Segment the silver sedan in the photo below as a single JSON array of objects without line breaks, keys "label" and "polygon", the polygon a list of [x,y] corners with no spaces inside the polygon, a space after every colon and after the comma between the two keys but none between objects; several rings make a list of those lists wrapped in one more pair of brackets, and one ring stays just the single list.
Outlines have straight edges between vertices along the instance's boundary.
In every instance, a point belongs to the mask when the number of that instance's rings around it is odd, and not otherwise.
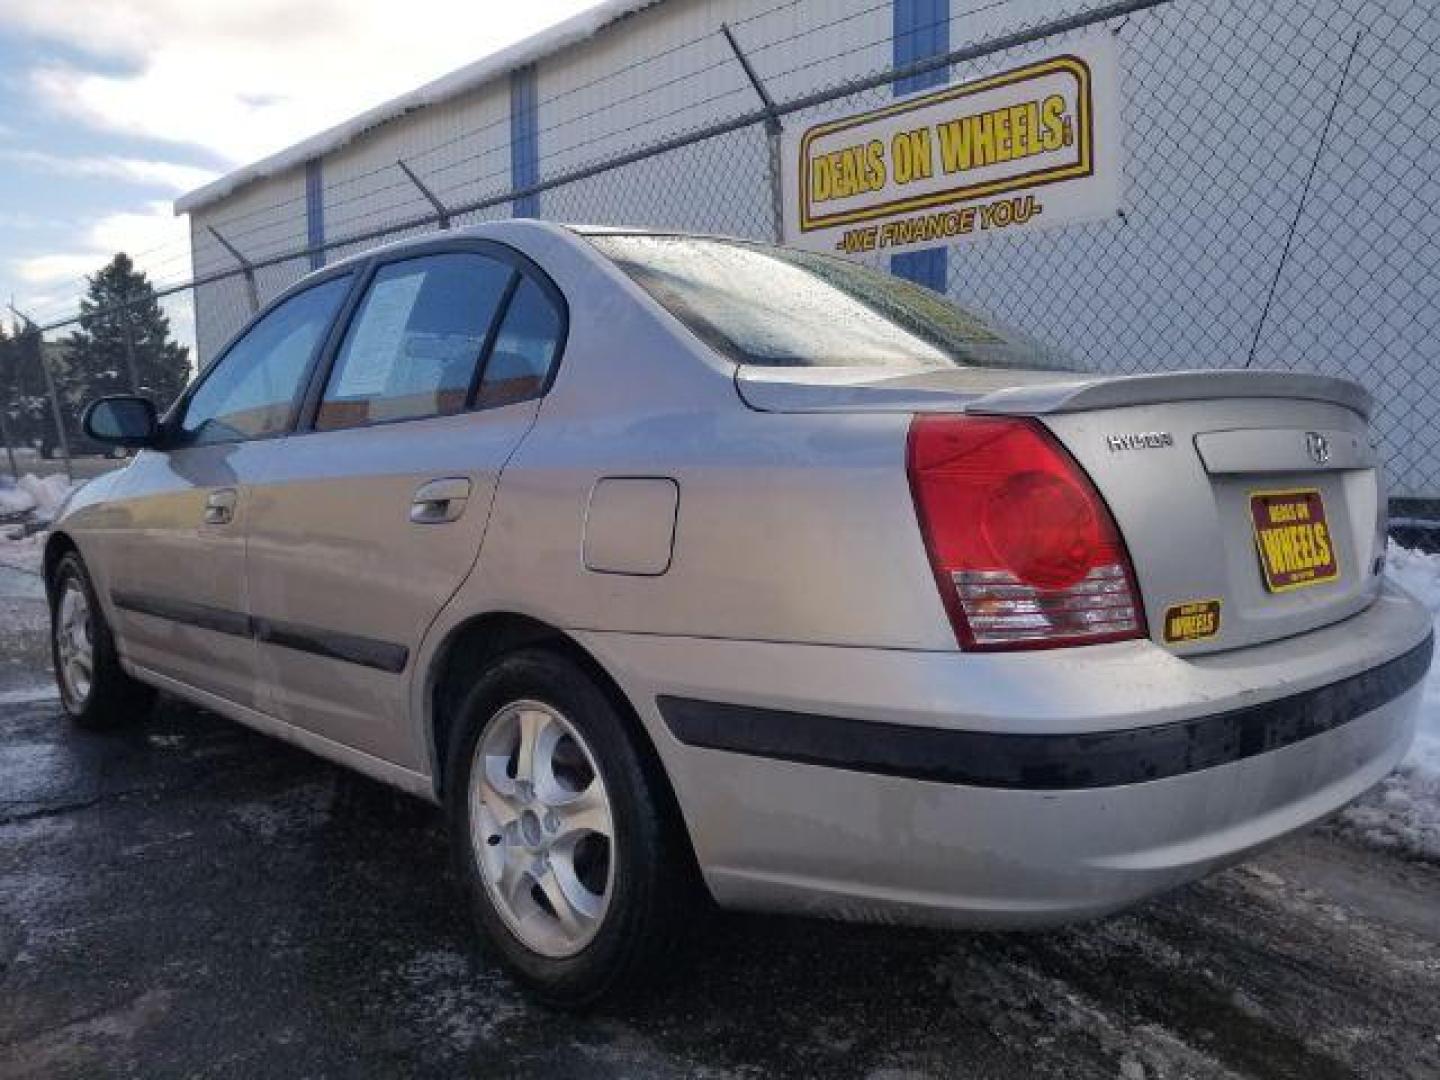
[{"label": "silver sedan", "polygon": [[1431,651],[1429,617],[1384,578],[1385,500],[1368,436],[1369,396],[1341,379],[1243,370],[1099,378],[938,295],[852,263],[735,240],[572,228],[517,220],[397,244],[319,270],[276,300],[208,366],[163,418],[142,398],[105,399],[86,414],[90,436],[139,453],[74,496],[45,548],[57,671],[66,710],[86,727],[131,723],[159,688],[446,806],[475,914],[492,947],[537,995],[576,1007],[640,984],[708,895],[723,906],[974,927],[1035,927],[1111,912],[1203,874],[1338,808],[1379,781],[1406,752]]}]

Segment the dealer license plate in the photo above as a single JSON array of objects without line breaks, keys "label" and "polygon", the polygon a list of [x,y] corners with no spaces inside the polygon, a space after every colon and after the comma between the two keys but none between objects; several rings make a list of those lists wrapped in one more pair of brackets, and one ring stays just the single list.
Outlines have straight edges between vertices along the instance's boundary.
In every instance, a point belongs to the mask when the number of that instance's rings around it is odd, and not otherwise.
[{"label": "dealer license plate", "polygon": [[1256,543],[1266,586],[1269,591],[1278,593],[1338,580],[1339,570],[1333,542],[1320,492],[1314,488],[1252,492],[1250,496],[1251,513]]}]

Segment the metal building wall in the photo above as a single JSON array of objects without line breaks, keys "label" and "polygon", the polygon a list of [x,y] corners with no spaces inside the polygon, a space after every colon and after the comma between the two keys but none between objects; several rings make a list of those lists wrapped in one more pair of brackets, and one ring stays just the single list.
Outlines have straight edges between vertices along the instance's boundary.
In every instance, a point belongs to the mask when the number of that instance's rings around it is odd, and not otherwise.
[{"label": "metal building wall", "polygon": [[[193,271],[197,279],[236,267],[236,261],[211,232],[212,227],[253,261],[304,248],[308,233],[305,170],[300,168],[246,186],[224,199],[190,215]],[[197,359],[200,365],[206,364],[248,317],[247,285],[241,277],[232,277],[193,289]],[[257,272],[257,289],[263,296],[272,295],[288,284],[285,267],[272,267]]]},{"label": "metal building wall", "polygon": [[[781,100],[837,83],[858,70],[880,69],[889,64],[889,8],[872,0],[835,0],[824,5],[776,5],[773,0],[670,0],[624,19],[596,37],[539,62],[539,138],[541,175],[552,175],[753,109],[760,101],[718,25],[725,22],[772,96]],[[768,239],[773,237],[769,150],[764,130],[757,126],[541,195],[541,216],[558,220],[715,231]]]},{"label": "metal building wall", "polygon": [[[421,109],[367,131],[325,158],[325,218],[329,241],[431,214],[432,206],[396,162],[404,161],[424,185],[445,204],[454,206],[507,191],[510,186],[510,104],[505,80],[501,79],[451,100]],[[399,234],[331,251],[330,260],[397,238]],[[506,217],[509,213],[501,209],[488,217]]]}]

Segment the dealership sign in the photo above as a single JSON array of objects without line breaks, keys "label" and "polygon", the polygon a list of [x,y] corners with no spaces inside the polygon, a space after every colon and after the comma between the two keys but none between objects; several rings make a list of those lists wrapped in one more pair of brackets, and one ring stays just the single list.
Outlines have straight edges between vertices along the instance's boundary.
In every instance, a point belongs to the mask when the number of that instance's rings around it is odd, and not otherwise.
[{"label": "dealership sign", "polygon": [[883,251],[898,252],[947,245],[1000,232],[1011,233],[1113,215],[1119,210],[1120,159],[1117,59],[1111,34],[1099,33],[1073,42],[1062,52],[968,82],[905,98],[869,112],[826,118],[803,127],[787,127],[784,140],[785,242],[812,250],[854,255]]}]

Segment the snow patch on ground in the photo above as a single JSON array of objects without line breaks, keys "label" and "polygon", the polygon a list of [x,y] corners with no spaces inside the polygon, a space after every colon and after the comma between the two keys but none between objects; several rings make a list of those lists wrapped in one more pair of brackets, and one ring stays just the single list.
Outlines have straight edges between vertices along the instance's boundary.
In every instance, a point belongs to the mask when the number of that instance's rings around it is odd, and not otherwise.
[{"label": "snow patch on ground", "polygon": [[[1412,750],[1395,773],[1388,777],[1377,790],[1345,810],[1340,819],[1340,831],[1359,837],[1375,845],[1440,860],[1440,665],[1434,666],[1426,680],[1420,726]],[[1434,616],[1440,616],[1440,556],[1407,549],[1391,543],[1386,561],[1390,577],[1426,605]]]},{"label": "snow patch on ground", "polygon": [[437,1029],[456,1050],[466,1050],[492,1041],[503,1024],[524,1014],[524,1008],[511,985],[495,971],[477,971],[465,955],[451,950],[431,950],[411,957],[396,971],[398,1003],[403,1011],[412,1013],[412,1022],[425,1024]]},{"label": "snow patch on ground", "polygon": [[[1156,1021],[1139,1021],[1134,1009],[1118,1008],[1114,998],[1093,996],[1082,984],[1045,971],[1027,960],[1013,963],[1010,957],[978,949],[962,949],[938,958],[932,969],[938,993],[949,997],[965,1016],[983,1017],[990,1034],[1007,1046],[1030,1046],[1034,1055],[1076,1061],[1072,1055],[1083,1054],[1114,1063],[1114,1075],[1126,1080],[1173,1077],[1231,1080],[1238,1075],[1210,1056],[1208,1047],[1193,1045],[1181,1034]],[[890,1070],[868,1074],[872,1076],[936,1075],[932,1070],[894,1071],[902,1062],[894,1062]]]},{"label": "snow patch on ground", "polygon": [[0,565],[39,573],[43,554],[44,533],[35,531],[35,526],[47,524],[54,519],[73,490],[79,486],[62,474],[41,477],[28,473],[16,480],[0,476],[0,519],[9,519],[0,524]]},{"label": "snow patch on ground", "polygon": [[51,520],[74,486],[63,473],[40,477],[28,472],[17,481],[6,477],[0,477],[0,513],[32,513],[35,518],[46,521]]},{"label": "snow patch on ground", "polygon": [[293,788],[280,795],[256,801],[235,804],[228,807],[226,815],[244,831],[267,842],[289,841],[294,837],[312,831],[329,820],[335,799],[335,781],[333,775],[327,775],[322,779]]},{"label": "snow patch on ground", "polygon": [[7,514],[16,514],[27,513],[35,507],[35,500],[26,492],[18,487],[13,481],[6,478],[0,478],[0,513]]}]

